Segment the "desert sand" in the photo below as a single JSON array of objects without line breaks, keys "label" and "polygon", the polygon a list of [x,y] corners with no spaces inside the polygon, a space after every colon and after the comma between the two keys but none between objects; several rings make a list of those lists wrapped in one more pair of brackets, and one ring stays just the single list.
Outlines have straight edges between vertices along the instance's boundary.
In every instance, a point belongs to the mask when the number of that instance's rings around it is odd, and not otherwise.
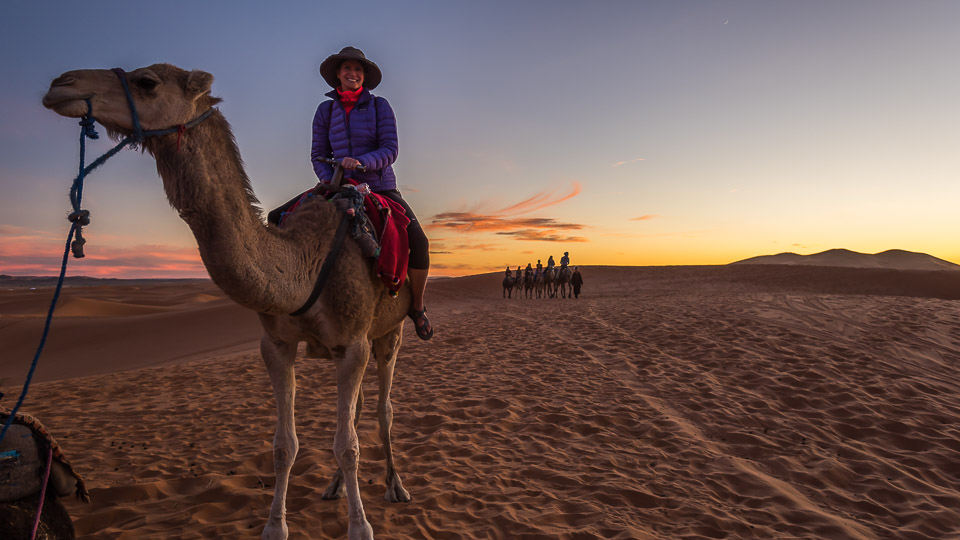
[{"label": "desert sand", "polygon": [[[711,267],[581,267],[585,283],[580,299],[501,299],[500,273],[431,281],[427,302],[438,335],[430,342],[419,341],[407,323],[393,391],[395,455],[411,504],[388,504],[382,499],[384,466],[376,428],[376,364],[371,362],[364,383],[366,400],[360,425],[362,495],[367,515],[379,539],[649,539],[738,538],[883,539],[960,538],[960,272],[738,265]],[[257,538],[266,521],[273,483],[272,446],[275,412],[270,386],[256,347],[260,329],[254,315],[232,304],[209,282],[76,286],[65,290],[48,346],[23,410],[42,419],[90,487],[92,503],[66,502],[80,538]],[[297,407],[300,448],[291,478],[288,521],[292,538],[345,538],[346,502],[319,499],[336,467],[332,454],[335,396],[332,362],[299,358]],[[9,408],[16,400],[50,300],[51,288],[7,287],[0,292],[0,389]]]}]

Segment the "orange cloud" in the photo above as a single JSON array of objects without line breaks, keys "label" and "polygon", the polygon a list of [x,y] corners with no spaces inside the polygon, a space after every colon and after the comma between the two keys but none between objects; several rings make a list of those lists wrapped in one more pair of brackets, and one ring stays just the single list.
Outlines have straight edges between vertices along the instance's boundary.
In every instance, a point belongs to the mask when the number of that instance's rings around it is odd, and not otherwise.
[{"label": "orange cloud", "polygon": [[582,229],[584,225],[558,222],[551,218],[533,218],[511,219],[498,216],[465,212],[449,212],[436,215],[427,228],[445,228],[452,229],[458,232],[495,232],[534,228],[539,229]]},{"label": "orange cloud", "polygon": [[494,234],[513,236],[516,240],[535,241],[562,242],[585,242],[589,241],[585,237],[563,236],[559,235],[551,230],[545,230],[523,229],[525,230],[498,232]]},{"label": "orange cloud", "polygon": [[646,221],[658,218],[661,216],[657,215],[642,215],[642,216],[631,218],[631,221]]},{"label": "orange cloud", "polygon": [[[531,241],[579,242],[589,241],[583,237],[569,235],[568,231],[582,230],[586,227],[581,224],[560,222],[553,218],[543,217],[514,217],[518,215],[544,209],[564,202],[580,194],[582,189],[579,183],[574,182],[569,191],[558,195],[553,191],[540,192],[520,202],[491,213],[485,213],[477,210],[444,212],[433,216],[429,224],[424,227],[433,231],[449,230],[458,234],[483,233],[511,236],[515,239]],[[505,249],[493,244],[474,244],[464,243],[452,249],[460,252],[467,250],[491,251]],[[440,247],[433,243],[434,248],[445,249],[445,244]],[[457,237],[458,241],[463,242],[462,237]],[[449,238],[438,238],[441,242]]]},{"label": "orange cloud", "polygon": [[452,248],[458,251],[495,251],[501,250],[505,249],[501,246],[493,244],[462,244],[455,246]]}]

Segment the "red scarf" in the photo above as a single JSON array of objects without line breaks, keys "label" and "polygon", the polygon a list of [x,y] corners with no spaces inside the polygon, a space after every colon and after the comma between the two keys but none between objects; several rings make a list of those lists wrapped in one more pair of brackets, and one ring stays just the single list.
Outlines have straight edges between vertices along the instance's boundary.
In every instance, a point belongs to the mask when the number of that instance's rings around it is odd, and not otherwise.
[{"label": "red scarf", "polygon": [[359,88],[355,91],[348,91],[342,90],[342,87],[338,87],[336,90],[339,96],[341,102],[347,115],[347,117],[358,101],[363,88]]}]

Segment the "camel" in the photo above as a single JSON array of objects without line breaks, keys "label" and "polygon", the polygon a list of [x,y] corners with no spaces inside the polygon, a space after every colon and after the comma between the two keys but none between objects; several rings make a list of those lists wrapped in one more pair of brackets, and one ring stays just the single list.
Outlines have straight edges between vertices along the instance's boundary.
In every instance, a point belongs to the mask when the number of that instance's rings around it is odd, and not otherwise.
[{"label": "camel", "polygon": [[519,266],[514,277],[514,282],[513,286],[514,290],[518,295],[518,299],[522,297],[523,277],[520,267]]},{"label": "camel", "polygon": [[544,271],[544,286],[545,296],[552,298],[556,296],[557,289],[556,288],[556,269],[553,267],[547,267]]},{"label": "camel", "polygon": [[[390,392],[404,321],[413,299],[408,282],[393,299],[356,243],[348,239],[333,266],[319,299],[300,316],[291,315],[310,297],[322,263],[329,253],[341,214],[334,205],[317,197],[306,203],[280,229],[264,222],[228,122],[216,108],[209,117],[189,129],[145,139],[141,146],[155,158],[167,198],[195,235],[202,260],[212,280],[235,302],[256,312],[263,327],[260,349],[273,389],[277,410],[277,426],[274,440],[275,494],[262,535],[263,540],[287,539],[286,500],[290,471],[299,448],[294,419],[296,384],[294,365],[299,342],[306,342],[311,355],[334,360],[337,384],[337,420],[333,449],[339,468],[323,498],[338,498],[345,493],[348,505],[348,539],[371,540],[374,532],[364,513],[357,478],[359,448],[356,427],[362,402],[361,381],[372,349],[378,365],[379,390],[378,419],[386,462],[386,501],[403,502],[411,500],[395,468],[390,438],[393,416]],[[222,101],[210,95],[213,76],[200,70],[188,71],[169,64],[157,64],[124,74],[121,70],[71,70],[54,79],[42,103],[63,117],[84,117],[89,99],[93,115],[114,138],[134,133],[134,105],[145,131],[184,125]],[[124,94],[123,76],[129,82],[130,94]]]},{"label": "camel", "polygon": [[572,274],[571,269],[567,266],[562,266],[559,271],[557,277],[556,282],[562,298],[572,297],[573,296],[570,282]]},{"label": "camel", "polygon": [[512,298],[512,292],[514,288],[515,280],[513,276],[508,275],[504,277],[502,282],[503,290],[503,298]]},{"label": "camel", "polygon": [[533,272],[527,272],[524,276],[523,285],[524,289],[525,297],[529,299],[533,297],[533,293],[535,286],[535,277]]}]

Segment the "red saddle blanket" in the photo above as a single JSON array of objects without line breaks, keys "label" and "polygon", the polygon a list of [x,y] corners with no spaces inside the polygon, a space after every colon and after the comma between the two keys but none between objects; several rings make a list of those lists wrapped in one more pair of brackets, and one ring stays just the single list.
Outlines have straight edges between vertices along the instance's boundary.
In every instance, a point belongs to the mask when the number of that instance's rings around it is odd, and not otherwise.
[{"label": "red saddle blanket", "polygon": [[[377,236],[380,248],[375,267],[378,276],[384,283],[392,295],[396,295],[406,279],[409,258],[409,243],[406,226],[411,222],[403,207],[398,203],[386,197],[373,193],[364,197],[364,210]],[[288,216],[307,200],[317,195],[312,189],[301,194],[294,204],[286,209],[280,219],[281,227]],[[343,181],[357,185],[356,181],[348,179]]]}]

